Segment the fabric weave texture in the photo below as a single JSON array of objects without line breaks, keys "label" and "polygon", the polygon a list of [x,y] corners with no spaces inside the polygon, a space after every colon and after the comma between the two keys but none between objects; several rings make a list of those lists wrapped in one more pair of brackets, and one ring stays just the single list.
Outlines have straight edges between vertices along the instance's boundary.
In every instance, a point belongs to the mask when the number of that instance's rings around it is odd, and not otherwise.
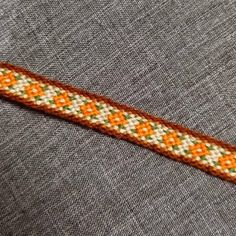
[{"label": "fabric weave texture", "polygon": [[[236,141],[236,78],[236,55],[235,51],[236,33],[236,0],[162,0],[158,1],[104,0],[79,1],[67,0],[24,0],[0,0],[0,61],[6,61],[72,85],[110,97],[117,101],[137,107],[150,113],[179,123],[235,145]],[[5,100],[0,99],[0,235],[164,235],[236,235],[235,225],[236,219],[235,210],[236,190],[235,185],[210,176],[191,167],[169,160],[162,156],[124,141],[114,139],[96,132],[25,108]]]},{"label": "fabric weave texture", "polygon": [[189,129],[172,122],[165,120],[124,104],[118,103],[106,97],[95,94],[60,82],[29,71],[23,68],[4,63],[0,63],[0,96],[28,107],[87,127],[111,136],[128,141],[149,149],[167,157],[188,164],[220,178],[236,183],[236,146],[228,144],[214,138]]}]

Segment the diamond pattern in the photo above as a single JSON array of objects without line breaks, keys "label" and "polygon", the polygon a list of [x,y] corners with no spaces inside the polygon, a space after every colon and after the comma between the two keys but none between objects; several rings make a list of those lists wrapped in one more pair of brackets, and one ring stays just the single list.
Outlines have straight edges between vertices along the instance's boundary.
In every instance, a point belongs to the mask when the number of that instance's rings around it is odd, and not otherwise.
[{"label": "diamond pattern", "polygon": [[38,105],[47,107],[70,115],[80,119],[86,119],[90,122],[99,124],[104,126],[112,132],[114,131],[131,136],[135,139],[140,140],[144,143],[152,144],[164,151],[167,150],[175,155],[181,156],[199,161],[203,165],[214,167],[215,169],[236,177],[236,153],[228,150],[220,145],[214,144],[193,135],[183,133],[179,130],[168,127],[156,121],[150,120],[141,116],[134,112],[122,110],[101,100],[97,101],[96,98],[88,97],[78,93],[69,91],[55,85],[49,85],[39,80],[27,76],[22,73],[18,73],[4,68],[0,68],[0,91],[6,91],[14,96],[18,96],[22,99],[28,100]]}]

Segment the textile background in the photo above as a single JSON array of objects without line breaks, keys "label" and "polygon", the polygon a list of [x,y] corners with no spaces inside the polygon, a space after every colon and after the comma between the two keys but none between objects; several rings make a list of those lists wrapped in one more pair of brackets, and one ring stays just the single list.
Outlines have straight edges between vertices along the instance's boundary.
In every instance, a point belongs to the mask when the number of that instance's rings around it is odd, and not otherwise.
[{"label": "textile background", "polygon": [[[72,85],[92,91],[200,131],[235,145],[236,137],[236,0],[89,0],[33,0],[0,0],[0,59]],[[217,236],[236,235],[236,186],[206,174],[200,171],[124,141],[118,140],[74,124],[36,112],[0,98],[0,235],[155,235],[212,235]]]}]

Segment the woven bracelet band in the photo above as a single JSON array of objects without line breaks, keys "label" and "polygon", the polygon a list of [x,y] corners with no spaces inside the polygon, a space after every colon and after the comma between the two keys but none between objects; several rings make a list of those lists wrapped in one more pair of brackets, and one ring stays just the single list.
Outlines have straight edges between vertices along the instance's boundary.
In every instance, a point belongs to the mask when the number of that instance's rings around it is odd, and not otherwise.
[{"label": "woven bracelet band", "polygon": [[186,163],[213,175],[232,182],[236,184],[236,147],[222,142],[213,138],[165,120],[146,113],[142,111],[115,102],[105,97],[101,96],[70,86],[61,83],[57,81],[50,80],[44,77],[15,66],[5,63],[0,63],[0,95],[14,101],[18,102],[34,109],[39,110],[94,129],[117,138],[126,140],[145,147],[172,159]]}]

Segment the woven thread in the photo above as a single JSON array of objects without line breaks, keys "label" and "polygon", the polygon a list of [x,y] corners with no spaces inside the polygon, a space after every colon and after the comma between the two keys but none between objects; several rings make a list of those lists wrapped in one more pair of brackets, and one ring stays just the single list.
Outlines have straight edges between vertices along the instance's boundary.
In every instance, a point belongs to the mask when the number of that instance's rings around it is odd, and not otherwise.
[{"label": "woven thread", "polygon": [[157,117],[151,115],[131,107],[117,103],[108,98],[101,96],[55,81],[46,78],[21,68],[5,63],[0,63],[0,95],[30,107],[94,129],[109,135],[132,142],[166,156],[172,159],[186,163],[213,175],[232,182],[236,183],[236,147],[218,140],[214,138],[197,132]]}]

